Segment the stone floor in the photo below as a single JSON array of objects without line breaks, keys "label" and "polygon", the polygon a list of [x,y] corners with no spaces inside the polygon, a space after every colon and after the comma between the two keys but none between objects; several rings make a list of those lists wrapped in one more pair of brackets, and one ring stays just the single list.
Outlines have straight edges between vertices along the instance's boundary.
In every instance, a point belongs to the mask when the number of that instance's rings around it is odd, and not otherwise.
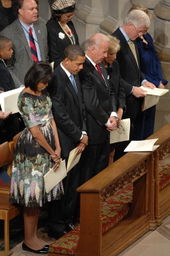
[{"label": "stone floor", "polygon": [[[160,226],[155,230],[147,233],[124,251],[117,256],[169,256],[170,254],[170,216],[164,220],[162,225]],[[21,243],[11,250],[10,255],[11,256],[37,256],[37,254],[26,252],[21,249]],[[49,238],[44,238],[47,239]],[[46,255],[48,254],[43,254]]]}]

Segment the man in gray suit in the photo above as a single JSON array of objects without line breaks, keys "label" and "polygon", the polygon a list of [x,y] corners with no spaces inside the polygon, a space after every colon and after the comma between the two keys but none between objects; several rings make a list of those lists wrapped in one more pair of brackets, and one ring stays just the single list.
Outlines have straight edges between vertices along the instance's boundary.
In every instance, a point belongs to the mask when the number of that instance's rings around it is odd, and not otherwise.
[{"label": "man in gray suit", "polygon": [[[15,82],[18,78],[19,81],[16,83],[16,87],[23,84],[25,74],[35,61],[47,61],[47,52],[48,54],[47,45],[47,34],[45,22],[38,18],[38,0],[18,0],[18,18],[11,24],[6,27],[0,34],[3,35],[11,39],[13,43],[14,51],[14,60],[10,68],[11,73]],[[37,59],[35,60],[32,55],[30,41],[30,27],[32,31],[32,38],[34,46],[36,50]]]}]

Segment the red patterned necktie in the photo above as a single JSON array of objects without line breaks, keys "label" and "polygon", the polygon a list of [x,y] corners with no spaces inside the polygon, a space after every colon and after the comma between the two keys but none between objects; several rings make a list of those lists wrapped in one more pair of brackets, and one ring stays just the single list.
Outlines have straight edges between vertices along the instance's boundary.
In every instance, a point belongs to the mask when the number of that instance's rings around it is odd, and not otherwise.
[{"label": "red patterned necktie", "polygon": [[38,58],[37,51],[34,39],[32,32],[32,27],[30,27],[29,30],[29,41],[31,52],[32,58],[34,62],[38,62]]},{"label": "red patterned necktie", "polygon": [[95,66],[97,71],[98,71],[99,74],[102,78],[103,80],[104,78],[101,68],[99,64],[96,64]]}]

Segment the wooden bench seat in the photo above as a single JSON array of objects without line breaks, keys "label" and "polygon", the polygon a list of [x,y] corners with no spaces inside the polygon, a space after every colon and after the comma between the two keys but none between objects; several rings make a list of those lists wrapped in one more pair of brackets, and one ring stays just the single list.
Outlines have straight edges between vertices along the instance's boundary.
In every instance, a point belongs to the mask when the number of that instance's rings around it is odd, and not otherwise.
[{"label": "wooden bench seat", "polygon": [[9,199],[9,185],[3,187],[1,187],[0,192],[0,220],[3,220],[4,222],[4,251],[0,252],[0,255],[7,256],[9,252],[10,246],[9,247],[10,242],[9,233],[9,227],[10,221],[18,215],[19,215],[19,209],[15,206],[10,204]]}]

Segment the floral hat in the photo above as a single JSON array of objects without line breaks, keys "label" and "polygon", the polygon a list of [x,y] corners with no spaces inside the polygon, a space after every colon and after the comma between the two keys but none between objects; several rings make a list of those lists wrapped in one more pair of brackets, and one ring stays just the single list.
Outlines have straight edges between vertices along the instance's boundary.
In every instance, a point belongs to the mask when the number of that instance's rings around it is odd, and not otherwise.
[{"label": "floral hat", "polygon": [[75,4],[76,4],[75,0],[55,0],[51,6],[52,10],[57,14],[62,14],[70,12],[73,12],[75,9]]}]

